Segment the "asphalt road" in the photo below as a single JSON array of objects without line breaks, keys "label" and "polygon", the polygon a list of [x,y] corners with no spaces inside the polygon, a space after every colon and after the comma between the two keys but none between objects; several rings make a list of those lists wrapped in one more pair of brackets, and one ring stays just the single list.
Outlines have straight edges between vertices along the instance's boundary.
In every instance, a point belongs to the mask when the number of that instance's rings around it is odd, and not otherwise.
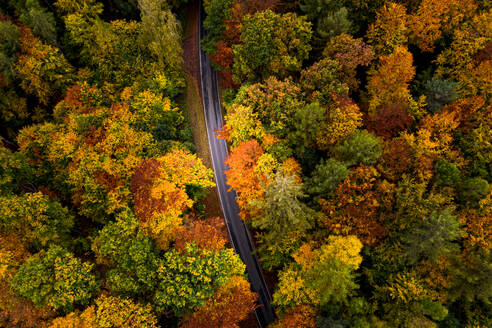
[{"label": "asphalt road", "polygon": [[[206,122],[210,149],[218,194],[231,241],[235,250],[239,255],[245,264],[252,290],[259,295],[258,303],[260,306],[255,312],[256,317],[260,327],[265,327],[274,320],[275,316],[272,306],[270,305],[271,297],[268,290],[257,258],[254,253],[254,247],[248,230],[238,215],[239,211],[238,205],[235,199],[236,195],[235,191],[229,191],[224,172],[226,168],[224,161],[228,153],[227,145],[225,140],[220,140],[216,138],[215,130],[220,130],[223,124],[221,107],[218,89],[217,75],[211,66],[207,55],[202,51],[200,46],[200,63],[201,91]],[[200,8],[200,41],[205,34],[202,24],[203,18],[203,10]]]}]

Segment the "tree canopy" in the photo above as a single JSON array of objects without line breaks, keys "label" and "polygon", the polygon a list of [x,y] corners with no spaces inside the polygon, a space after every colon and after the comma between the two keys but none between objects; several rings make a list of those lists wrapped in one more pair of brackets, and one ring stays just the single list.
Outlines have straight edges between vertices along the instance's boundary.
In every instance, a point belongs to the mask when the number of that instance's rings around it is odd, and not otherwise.
[{"label": "tree canopy", "polygon": [[225,179],[236,201],[270,291],[277,318],[271,327],[341,328],[492,327],[492,213],[491,208],[492,158],[491,71],[492,17],[490,1],[478,0],[212,0],[198,1],[176,0],[3,0],[0,7],[0,324],[1,328],[200,327],[234,328],[252,325],[260,297],[251,288],[244,263],[232,248],[222,211],[216,192],[207,141],[201,106],[199,57],[204,50],[216,72],[224,124],[215,136],[227,142]]}]

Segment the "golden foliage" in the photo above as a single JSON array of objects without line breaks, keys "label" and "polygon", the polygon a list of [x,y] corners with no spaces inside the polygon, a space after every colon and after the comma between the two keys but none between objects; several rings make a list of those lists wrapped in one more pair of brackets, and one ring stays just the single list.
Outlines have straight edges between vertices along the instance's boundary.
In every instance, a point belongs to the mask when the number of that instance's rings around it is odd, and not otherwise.
[{"label": "golden foliage", "polygon": [[407,44],[408,38],[408,17],[406,13],[406,9],[404,5],[392,2],[389,2],[384,4],[376,14],[376,20],[368,27],[367,36],[369,43],[373,45],[375,51],[377,55],[393,53],[396,48]]},{"label": "golden foliage", "polygon": [[319,261],[325,261],[329,258],[335,258],[339,260],[339,261],[348,265],[354,270],[358,269],[362,261],[362,257],[360,256],[360,252],[362,248],[362,244],[356,236],[350,235],[345,237],[339,236],[328,236],[328,243],[322,246],[317,252]]},{"label": "golden foliage", "polygon": [[448,33],[460,27],[464,20],[471,18],[476,10],[477,6],[473,0],[436,0],[423,0],[420,4],[415,14],[409,16],[409,27],[411,31],[411,37],[423,52],[433,52],[435,42],[442,37],[442,33]]},{"label": "golden foliage", "polygon": [[232,143],[233,146],[237,146],[241,142],[250,140],[252,138],[256,138],[257,140],[261,140],[265,137],[266,132],[260,121],[259,122],[258,114],[253,112],[253,109],[249,106],[233,104],[232,106],[226,108],[227,113],[225,117],[225,123],[223,130],[226,136],[224,139]]},{"label": "golden foliage", "polygon": [[325,150],[337,143],[342,141],[351,134],[359,127],[362,125],[362,114],[357,104],[346,96],[333,96],[333,101],[326,109],[326,120],[323,127],[320,132],[320,134],[317,138],[316,141],[319,148]]},{"label": "golden foliage", "polygon": [[169,243],[180,229],[183,211],[193,206],[194,202],[186,192],[186,186],[197,186],[203,188],[215,186],[212,179],[213,172],[204,166],[199,158],[189,152],[178,149],[156,159],[143,160],[136,169],[130,188],[134,196],[134,211],[142,226],[158,243],[162,248],[166,249]]},{"label": "golden foliage", "polygon": [[379,64],[377,69],[371,70],[367,88],[370,97],[369,108],[370,113],[374,113],[377,108],[383,105],[389,105],[397,103],[407,104],[412,100],[409,88],[409,84],[415,76],[415,67],[412,65],[413,57],[406,47],[402,46],[397,46],[392,53],[388,55],[384,55],[379,58]]},{"label": "golden foliage", "polygon": [[118,297],[102,295],[96,299],[95,304],[87,308],[82,312],[72,312],[64,317],[60,317],[53,320],[49,328],[157,328],[157,320],[150,305],[144,305],[136,303],[129,299]]},{"label": "golden foliage", "polygon": [[469,24],[463,24],[460,29],[454,29],[452,45],[440,53],[437,59],[438,67],[436,72],[438,76],[458,81],[459,85],[458,90],[458,94],[462,97],[482,96],[486,99],[490,98],[490,93],[492,89],[492,79],[490,75],[492,64],[491,52],[492,40],[492,11],[485,11],[474,16]]},{"label": "golden foliage", "polygon": [[296,307],[288,310],[276,323],[273,324],[272,328],[316,328],[316,317],[317,313],[311,306],[307,305],[300,305]]},{"label": "golden foliage", "polygon": [[239,328],[238,323],[246,318],[249,313],[253,311],[256,307],[257,294],[251,291],[249,282],[242,277],[236,275],[231,277],[223,284],[219,288],[215,293],[203,306],[198,308],[185,322],[180,328],[197,328],[206,327],[229,328]]},{"label": "golden foliage", "polygon": [[42,104],[46,105],[56,93],[62,91],[73,82],[73,77],[74,69],[64,57],[58,49],[46,44],[34,36],[28,26],[20,26],[21,36],[20,41],[22,53],[15,64],[15,67],[24,78],[21,84],[22,88],[29,94],[33,94],[37,96]]}]

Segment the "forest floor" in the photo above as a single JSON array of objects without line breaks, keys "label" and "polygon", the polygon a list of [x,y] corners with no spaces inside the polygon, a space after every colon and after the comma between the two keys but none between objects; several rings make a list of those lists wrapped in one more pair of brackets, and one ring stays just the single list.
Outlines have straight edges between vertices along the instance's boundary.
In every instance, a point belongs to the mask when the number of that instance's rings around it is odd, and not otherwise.
[{"label": "forest floor", "polygon": [[[184,66],[186,82],[187,86],[186,91],[186,110],[192,130],[197,155],[203,162],[206,167],[213,169],[210,153],[206,125],[200,93],[200,87],[199,80],[200,72],[198,52],[198,27],[198,1],[190,1],[188,6],[183,46],[184,50]],[[205,215],[207,218],[214,217],[223,217],[216,188],[210,188],[210,192],[204,200],[205,210]]]}]

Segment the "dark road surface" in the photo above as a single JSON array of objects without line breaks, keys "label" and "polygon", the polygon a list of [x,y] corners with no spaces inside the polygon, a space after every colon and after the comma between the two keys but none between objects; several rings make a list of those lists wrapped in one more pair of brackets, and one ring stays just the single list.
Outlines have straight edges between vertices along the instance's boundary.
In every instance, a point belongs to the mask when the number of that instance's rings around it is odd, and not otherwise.
[{"label": "dark road surface", "polygon": [[[217,80],[217,75],[211,66],[207,55],[202,51],[200,46],[200,62],[201,90],[210,149],[213,165],[218,194],[230,237],[234,248],[246,265],[247,271],[252,288],[252,290],[258,293],[259,297],[258,303],[260,306],[255,312],[260,327],[265,327],[274,320],[274,312],[270,304],[271,298],[264,279],[257,257],[253,254],[254,248],[248,230],[238,215],[239,209],[235,199],[236,195],[235,191],[228,192],[229,187],[226,183],[226,180],[224,172],[226,168],[224,161],[228,153],[226,141],[217,139],[214,130],[220,130],[223,124]],[[201,8],[200,11],[200,41],[205,33],[202,24],[203,16]]]}]

